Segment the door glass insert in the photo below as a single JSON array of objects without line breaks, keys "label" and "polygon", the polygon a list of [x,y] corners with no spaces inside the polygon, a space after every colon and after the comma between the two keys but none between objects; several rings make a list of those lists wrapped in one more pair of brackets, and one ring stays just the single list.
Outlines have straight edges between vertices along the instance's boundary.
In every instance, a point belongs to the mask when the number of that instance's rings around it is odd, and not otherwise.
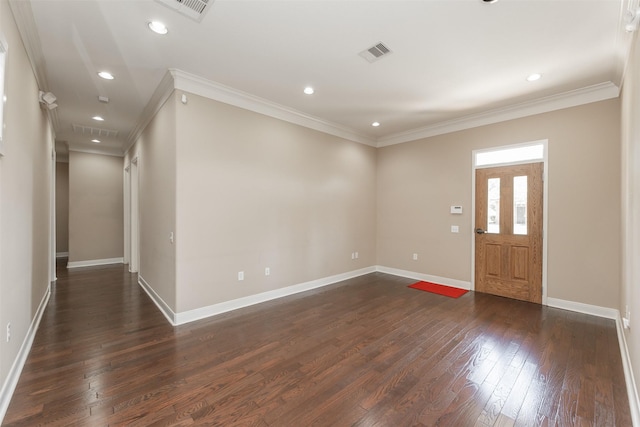
[{"label": "door glass insert", "polygon": [[488,178],[488,191],[487,232],[496,234],[500,233],[500,178]]},{"label": "door glass insert", "polygon": [[513,201],[514,199],[513,214],[514,221],[513,228],[513,234],[518,235],[527,235],[527,176],[517,176],[513,178]]}]

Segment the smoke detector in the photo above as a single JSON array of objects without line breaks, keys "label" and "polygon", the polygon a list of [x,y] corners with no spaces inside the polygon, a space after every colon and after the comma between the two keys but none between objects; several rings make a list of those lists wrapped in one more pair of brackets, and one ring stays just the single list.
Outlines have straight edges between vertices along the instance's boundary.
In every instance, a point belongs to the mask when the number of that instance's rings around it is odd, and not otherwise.
[{"label": "smoke detector", "polygon": [[54,109],[58,106],[56,102],[57,100],[56,96],[53,93],[49,92],[39,91],[39,100],[40,104],[41,104],[50,110]]}]

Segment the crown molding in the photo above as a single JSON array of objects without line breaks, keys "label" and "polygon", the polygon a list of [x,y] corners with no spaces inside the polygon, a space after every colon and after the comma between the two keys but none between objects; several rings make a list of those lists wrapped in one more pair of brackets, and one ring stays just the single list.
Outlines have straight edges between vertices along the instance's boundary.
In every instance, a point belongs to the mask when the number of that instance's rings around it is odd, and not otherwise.
[{"label": "crown molding", "polygon": [[626,23],[624,14],[628,11],[635,11],[640,5],[639,0],[621,0],[616,38],[614,45],[614,50],[616,57],[614,72],[614,83],[622,88],[631,56],[631,51],[638,32],[636,31],[630,33],[626,31],[625,27]]},{"label": "crown molding", "polygon": [[[13,14],[15,22],[21,37],[28,58],[39,89],[45,92],[49,92],[49,87],[46,75],[46,64],[43,53],[39,35],[32,10],[30,1],[13,0],[9,0],[9,4]],[[54,129],[56,132],[59,128],[59,122],[58,113],[55,109],[47,111]]]},{"label": "crown molding", "polygon": [[370,146],[376,147],[375,140],[359,134],[345,127],[325,121],[264,99],[200,77],[177,69],[169,69],[159,84],[140,117],[139,121],[127,137],[124,152],[128,152],[141,135],[144,130],[175,89],[183,90],[187,92],[275,118]]},{"label": "crown molding", "polygon": [[48,91],[48,85],[46,75],[46,69],[44,57],[36,24],[33,15],[30,1],[9,0],[9,4],[13,13],[15,21],[22,39],[26,51],[36,78],[37,83],[39,88],[44,91]]},{"label": "crown molding", "polygon": [[139,138],[147,126],[168,99],[174,90],[174,79],[170,71],[167,71],[160,82],[143,111],[136,125],[127,137],[126,142],[123,152],[127,153]]},{"label": "crown molding", "polygon": [[378,147],[383,147],[435,136],[515,119],[595,102],[619,97],[620,88],[611,82],[607,82],[587,87],[518,104],[477,114],[470,115],[457,119],[447,121],[378,139]]},{"label": "crown molding", "polygon": [[177,69],[170,69],[169,71],[174,77],[174,88],[185,91],[211,99],[275,118],[349,140],[371,146],[376,147],[376,139],[369,138],[341,125],[329,122],[253,95],[200,77]]},{"label": "crown molding", "polygon": [[378,148],[501,122],[619,97],[620,88],[612,82],[606,82],[567,92],[463,117],[380,138],[376,140],[362,135],[345,127],[325,121],[264,99],[177,69],[169,69],[156,89],[134,129],[130,132],[124,152],[128,152],[140,135],[174,90],[181,90],[251,111],[366,145]]}]

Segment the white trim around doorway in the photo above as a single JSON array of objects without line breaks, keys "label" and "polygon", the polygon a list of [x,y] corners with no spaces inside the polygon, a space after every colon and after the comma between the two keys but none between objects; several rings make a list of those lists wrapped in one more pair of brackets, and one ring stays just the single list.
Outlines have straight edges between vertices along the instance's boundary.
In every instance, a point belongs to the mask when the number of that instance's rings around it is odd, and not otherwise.
[{"label": "white trim around doorway", "polygon": [[[548,305],[547,296],[548,243],[548,180],[548,139],[540,140],[516,144],[480,149],[472,151],[472,173],[471,224],[470,231],[475,234],[475,205],[476,193],[475,188],[476,182],[475,173],[476,169],[499,166],[507,166],[519,164],[536,163],[542,161],[544,165],[543,176],[543,243],[542,292],[542,305]],[[480,153],[528,147],[543,144],[543,159],[526,160],[511,162],[504,162],[480,166],[476,166],[476,155]],[[475,236],[471,237],[471,290],[475,290]]]}]

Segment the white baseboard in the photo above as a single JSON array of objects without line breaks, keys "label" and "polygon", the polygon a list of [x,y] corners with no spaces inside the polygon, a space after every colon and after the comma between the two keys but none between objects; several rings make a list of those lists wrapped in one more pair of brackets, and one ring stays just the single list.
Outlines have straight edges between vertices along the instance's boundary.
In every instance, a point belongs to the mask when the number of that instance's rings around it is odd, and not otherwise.
[{"label": "white baseboard", "polygon": [[610,319],[615,320],[619,346],[630,408],[633,427],[640,427],[640,402],[627,345],[621,318],[619,311],[615,309],[548,297],[547,302],[548,306]]},{"label": "white baseboard", "polygon": [[633,372],[632,366],[620,313],[618,312],[616,319],[616,326],[625,379],[627,392],[629,401],[632,424],[635,427],[640,427],[640,400]]},{"label": "white baseboard", "polygon": [[166,302],[162,299],[140,274],[138,274],[138,283],[149,296],[159,309],[162,313],[172,325],[176,325],[175,319],[176,315]]},{"label": "white baseboard", "polygon": [[69,252],[60,252],[56,253],[56,258],[64,258],[69,256]]},{"label": "white baseboard", "polygon": [[184,312],[176,313],[175,324],[179,325],[241,308],[291,295],[329,285],[345,280],[375,272],[374,266],[323,278],[269,291],[216,304]]},{"label": "white baseboard", "polygon": [[139,283],[172,325],[179,325],[210,317],[241,308],[284,297],[306,291],[333,284],[338,282],[375,272],[375,267],[369,267],[323,278],[290,286],[211,305],[183,312],[175,313],[162,299],[143,278],[139,275]]},{"label": "white baseboard", "polygon": [[615,320],[619,315],[618,310],[610,308],[598,306],[576,302],[554,298],[547,297],[547,305],[551,307],[582,313]]},{"label": "white baseboard", "polygon": [[465,281],[420,273],[382,266],[375,266],[376,271],[384,273],[417,280],[430,282],[449,286],[466,290],[471,290],[471,282]]},{"label": "white baseboard", "polygon": [[93,260],[89,260],[68,262],[67,267],[69,269],[73,268],[77,268],[84,267],[105,265],[114,264],[123,264],[124,262],[123,256],[118,258],[98,259]]},{"label": "white baseboard", "polygon": [[17,355],[11,367],[0,392],[0,425],[4,418],[24,366],[30,351],[37,331],[44,312],[48,303],[51,293],[51,289],[49,284],[40,303]]}]

